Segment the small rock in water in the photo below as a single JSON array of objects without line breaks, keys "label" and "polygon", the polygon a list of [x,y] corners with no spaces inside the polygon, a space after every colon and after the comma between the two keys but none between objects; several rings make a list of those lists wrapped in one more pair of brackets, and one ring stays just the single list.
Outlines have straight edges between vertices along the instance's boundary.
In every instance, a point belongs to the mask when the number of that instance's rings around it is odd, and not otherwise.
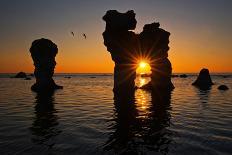
[{"label": "small rock in water", "polygon": [[187,75],[186,74],[182,74],[178,76],[181,78],[187,78]]},{"label": "small rock in water", "polygon": [[210,76],[209,71],[209,70],[204,68],[202,69],[201,70],[195,82],[191,84],[196,86],[203,89],[208,89],[212,84],[213,86],[213,83]]},{"label": "small rock in water", "polygon": [[14,77],[15,78],[27,78],[27,76],[25,72],[21,72],[17,73]]},{"label": "small rock in water", "polygon": [[66,76],[63,78],[66,78],[70,79],[72,77],[70,76]]},{"label": "small rock in water", "polygon": [[227,78],[231,76],[228,75],[222,75],[223,78]]},{"label": "small rock in water", "polygon": [[178,77],[182,78],[186,78],[189,77],[185,74],[182,74]]},{"label": "small rock in water", "polygon": [[179,77],[179,75],[176,75],[175,74],[171,75],[172,78]]},{"label": "small rock in water", "polygon": [[31,80],[31,78],[29,77],[27,77],[23,80]]},{"label": "small rock in water", "polygon": [[217,88],[220,90],[228,90],[229,88],[225,85],[221,85]]}]

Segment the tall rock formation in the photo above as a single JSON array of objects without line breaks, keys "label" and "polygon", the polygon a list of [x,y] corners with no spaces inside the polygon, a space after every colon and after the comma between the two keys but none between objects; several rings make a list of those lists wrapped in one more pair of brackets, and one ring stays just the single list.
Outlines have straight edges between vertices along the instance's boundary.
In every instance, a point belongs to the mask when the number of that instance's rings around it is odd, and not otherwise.
[{"label": "tall rock formation", "polygon": [[133,10],[130,10],[125,13],[120,13],[115,10],[109,10],[103,18],[106,23],[106,27],[104,33],[103,31],[104,44],[107,48],[107,49],[111,54],[112,59],[115,63],[114,72],[114,90],[122,89],[127,91],[135,88],[135,85],[134,81],[136,77],[136,67],[139,59],[145,58],[149,60],[151,68],[152,73],[151,82],[144,86],[143,89],[148,89],[161,88],[167,90],[172,90],[174,87],[171,81],[171,77],[172,71],[171,63],[168,58],[169,43],[169,39],[170,33],[158,27],[161,25],[158,23],[146,24],[140,34],[136,34],[130,30],[135,30],[137,22],[135,18],[135,14]]},{"label": "tall rock formation", "polygon": [[131,90],[135,88],[135,84],[134,81],[136,77],[136,59],[135,61],[138,42],[138,38],[136,34],[133,32],[128,30],[134,30],[137,22],[135,18],[135,14],[133,10],[128,11],[125,13],[120,13],[115,10],[111,10],[106,12],[106,14],[103,18],[103,19],[106,23],[106,27],[104,32],[103,33],[104,43],[107,48],[107,49],[111,54],[112,59],[115,63],[114,72],[114,91],[125,89],[123,90]]},{"label": "tall rock formation", "polygon": [[38,92],[45,92],[51,90],[57,89],[61,89],[64,87],[56,85],[52,77],[54,73],[54,69],[56,65],[55,57],[58,52],[58,50],[57,45],[50,40],[42,38],[43,39],[40,39],[33,41],[30,49],[31,56],[33,60],[35,68],[34,73],[36,79],[36,83],[31,87],[32,90]]}]

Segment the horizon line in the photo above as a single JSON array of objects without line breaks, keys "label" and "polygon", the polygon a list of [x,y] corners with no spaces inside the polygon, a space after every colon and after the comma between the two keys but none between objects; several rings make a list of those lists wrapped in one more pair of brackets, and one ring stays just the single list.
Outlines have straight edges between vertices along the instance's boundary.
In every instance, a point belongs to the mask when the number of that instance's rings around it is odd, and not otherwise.
[{"label": "horizon line", "polygon": [[[115,74],[112,72],[55,72],[57,73],[53,73],[56,74]],[[174,72],[171,74],[197,74],[200,72]],[[0,74],[16,74],[20,72],[18,72],[0,72]],[[221,73],[232,74],[232,72],[210,72],[212,75],[212,73],[215,74]],[[32,72],[24,72],[27,74],[35,74]],[[19,71],[22,72],[24,71]]]}]

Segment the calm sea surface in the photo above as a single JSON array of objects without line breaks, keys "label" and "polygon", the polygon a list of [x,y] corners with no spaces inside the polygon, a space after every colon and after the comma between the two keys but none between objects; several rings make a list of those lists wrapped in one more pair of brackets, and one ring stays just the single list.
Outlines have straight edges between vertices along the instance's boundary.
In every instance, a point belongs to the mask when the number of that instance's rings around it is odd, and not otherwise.
[{"label": "calm sea surface", "polygon": [[[196,76],[190,76],[187,78],[172,78],[175,88],[173,92],[163,98],[159,96],[153,95],[149,92],[142,90],[136,90],[135,95],[119,99],[114,97],[112,90],[113,82],[113,76],[104,74],[93,74],[95,75],[81,74],[70,75],[70,79],[66,78],[61,74],[54,77],[56,83],[64,86],[64,90],[59,90],[46,98],[42,98],[30,90],[30,86],[35,82],[36,79],[28,80],[9,78],[9,75],[2,74],[0,80],[0,154],[76,154],[80,155],[91,154],[153,154],[232,154],[232,76],[225,78],[219,75],[211,76],[215,83],[210,90],[204,91],[195,88],[191,84],[196,78]],[[150,78],[137,78],[136,83],[139,85],[146,83]],[[230,89],[227,91],[221,91],[216,88],[221,84],[226,84]],[[49,103],[45,105],[41,103]]]}]

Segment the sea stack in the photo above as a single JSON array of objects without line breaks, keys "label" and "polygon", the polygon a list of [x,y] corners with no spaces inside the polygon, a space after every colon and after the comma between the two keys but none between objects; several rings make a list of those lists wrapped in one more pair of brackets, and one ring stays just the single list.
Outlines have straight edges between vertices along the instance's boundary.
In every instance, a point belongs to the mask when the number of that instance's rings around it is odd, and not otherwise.
[{"label": "sea stack", "polygon": [[193,85],[203,89],[206,89],[212,86],[213,84],[213,83],[210,76],[209,71],[209,70],[204,68],[202,69],[201,70],[195,82],[191,84]]},{"label": "sea stack", "polygon": [[135,83],[134,81],[136,77],[136,60],[135,62],[137,48],[138,42],[136,34],[129,30],[134,30],[136,26],[137,22],[135,18],[135,14],[133,10],[130,10],[125,13],[119,13],[118,11],[114,10],[109,10],[103,17],[103,19],[106,23],[106,27],[104,33],[103,31],[104,44],[107,48],[107,49],[111,54],[112,59],[115,63],[114,72],[114,91],[122,90],[129,91],[135,89]]},{"label": "sea stack", "polygon": [[31,89],[36,92],[44,92],[53,90],[57,89],[61,89],[64,87],[56,85],[52,77],[54,73],[54,69],[56,65],[55,57],[58,52],[58,50],[57,45],[50,40],[42,38],[34,41],[33,40],[30,50],[31,56],[33,60],[35,68],[34,73],[36,79],[36,83],[33,85],[32,85]]},{"label": "sea stack", "polygon": [[114,90],[122,89],[126,91],[135,89],[136,67],[139,59],[149,59],[150,64],[152,73],[151,76],[151,82],[147,85],[142,88],[147,89],[154,89],[172,90],[174,87],[171,81],[171,77],[172,71],[171,63],[168,58],[169,43],[169,39],[170,33],[160,28],[159,29],[160,24],[155,22],[150,24],[146,24],[143,28],[143,30],[140,34],[136,34],[130,30],[135,30],[137,22],[135,18],[135,14],[133,10],[130,10],[125,13],[120,13],[115,10],[109,10],[103,18],[106,23],[106,27],[104,33],[103,31],[104,44],[107,48],[107,49],[111,54],[112,59],[115,63],[114,72]]},{"label": "sea stack", "polygon": [[171,81],[172,70],[172,66],[171,63],[168,58],[168,54],[169,46],[168,47],[170,33],[160,28],[160,24],[155,22],[154,23],[148,24],[147,24],[143,27],[143,31],[139,34],[140,45],[142,53],[142,58],[144,57],[149,59],[150,64],[151,68],[151,82],[144,86],[143,89],[155,89],[170,90],[174,89],[174,86]]}]

